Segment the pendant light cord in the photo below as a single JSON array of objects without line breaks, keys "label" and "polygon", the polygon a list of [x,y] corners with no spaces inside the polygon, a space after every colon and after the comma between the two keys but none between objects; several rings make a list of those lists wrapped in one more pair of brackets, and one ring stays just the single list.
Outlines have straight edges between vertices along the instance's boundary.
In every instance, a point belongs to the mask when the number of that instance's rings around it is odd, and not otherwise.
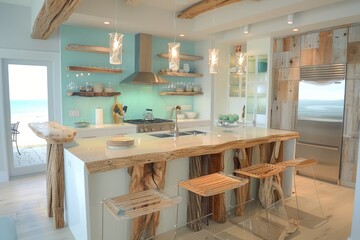
[{"label": "pendant light cord", "polygon": [[119,26],[117,26],[118,24],[117,25],[118,13],[118,0],[115,0],[116,2],[115,17],[115,24],[116,34],[118,29],[117,27]]},{"label": "pendant light cord", "polygon": [[173,31],[174,37],[174,42],[176,42],[176,12],[175,7],[176,9],[176,4],[175,0],[173,1],[174,5],[173,18],[174,19],[173,23],[174,33]]}]

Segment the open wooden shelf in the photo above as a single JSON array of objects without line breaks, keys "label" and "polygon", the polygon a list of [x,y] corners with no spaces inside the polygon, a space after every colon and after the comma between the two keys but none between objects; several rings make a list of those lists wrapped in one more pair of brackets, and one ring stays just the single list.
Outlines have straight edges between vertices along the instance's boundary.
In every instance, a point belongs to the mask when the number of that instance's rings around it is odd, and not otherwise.
[{"label": "open wooden shelf", "polygon": [[211,196],[222,193],[226,191],[241,187],[249,182],[248,179],[241,178],[230,175],[226,175],[222,173],[214,173],[195,178],[180,182],[179,186],[197,194],[206,197]]},{"label": "open wooden shelf", "polygon": [[196,73],[191,73],[175,72],[161,72],[163,71],[159,72],[159,75],[169,76],[180,77],[201,77],[204,75]]},{"label": "open wooden shelf", "polygon": [[150,189],[152,190],[141,191],[143,192],[132,193],[107,199],[102,202],[107,210],[118,220],[128,219],[137,217],[152,213],[160,210],[166,208],[170,207],[181,202],[181,197],[177,196],[171,197],[162,192],[156,190]]},{"label": "open wooden shelf", "polygon": [[70,96],[74,96],[91,97],[109,97],[121,95],[121,93],[119,92],[68,92],[68,95]]},{"label": "open wooden shelf", "polygon": [[[180,54],[179,57],[181,60],[192,61],[202,60],[205,59],[201,56],[190,55],[184,54]],[[160,53],[156,55],[160,56],[159,57],[163,58],[167,58],[169,57],[168,53]]]},{"label": "open wooden shelf", "polygon": [[260,179],[265,178],[278,174],[286,169],[286,167],[285,165],[273,164],[264,163],[260,163],[258,164],[241,169],[237,169],[233,172],[240,174]]},{"label": "open wooden shelf", "polygon": [[169,95],[173,95],[188,96],[202,95],[204,93],[202,92],[159,92],[160,95],[164,96]]},{"label": "open wooden shelf", "polygon": [[118,69],[103,68],[99,67],[90,67],[74,66],[70,66],[66,69],[69,71],[87,72],[100,73],[106,73],[117,74],[122,73],[122,70]]},{"label": "open wooden shelf", "polygon": [[94,46],[88,45],[72,44],[68,44],[65,48],[66,50],[77,51],[84,52],[88,52],[104,54],[109,54],[110,50],[110,49],[106,47]]}]

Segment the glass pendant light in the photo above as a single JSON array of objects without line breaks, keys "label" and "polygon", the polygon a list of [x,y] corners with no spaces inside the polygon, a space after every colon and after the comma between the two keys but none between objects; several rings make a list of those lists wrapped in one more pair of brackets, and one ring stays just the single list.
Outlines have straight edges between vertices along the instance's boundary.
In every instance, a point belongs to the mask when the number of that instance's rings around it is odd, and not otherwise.
[{"label": "glass pendant light", "polygon": [[235,47],[236,57],[236,61],[237,73],[242,74],[246,72],[246,60],[247,56],[246,52],[243,52],[242,49],[241,45]]},{"label": "glass pendant light", "polygon": [[169,68],[173,71],[175,72],[179,70],[180,62],[180,43],[176,42],[176,25],[175,6],[175,0],[174,3],[174,17],[173,15],[174,21],[174,41],[168,43],[168,56]]},{"label": "glass pendant light", "polygon": [[[217,69],[219,62],[219,49],[215,48],[210,48],[209,51],[209,73],[211,74],[215,74],[217,73]],[[213,6],[213,25],[215,25],[215,1],[213,1],[214,5]]]},{"label": "glass pendant light", "polygon": [[123,36],[125,35],[116,32],[114,33],[110,33],[110,64],[118,65],[122,64],[122,59],[123,41]]},{"label": "glass pendant light", "polygon": [[219,49],[215,48],[211,48],[210,50],[209,48],[209,73],[211,74],[215,74],[217,73],[217,69],[219,61]]},{"label": "glass pendant light", "polygon": [[117,7],[117,1],[119,0],[115,0],[116,4],[116,10],[115,23],[116,31],[112,33],[109,34],[110,38],[110,57],[109,55],[110,64],[118,65],[122,64],[122,59],[123,43],[123,39],[124,35],[117,32]]},{"label": "glass pendant light", "polygon": [[168,43],[168,52],[169,58],[168,56],[169,64],[169,68],[173,71],[178,71],[180,63],[180,57],[179,59],[180,51],[180,43],[173,41],[175,42],[172,42]]}]

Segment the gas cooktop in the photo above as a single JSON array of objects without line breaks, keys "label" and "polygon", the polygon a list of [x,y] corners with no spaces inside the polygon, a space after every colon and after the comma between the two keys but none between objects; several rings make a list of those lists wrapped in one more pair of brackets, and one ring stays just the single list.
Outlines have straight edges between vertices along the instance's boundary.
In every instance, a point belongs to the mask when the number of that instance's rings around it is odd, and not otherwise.
[{"label": "gas cooktop", "polygon": [[126,120],[123,122],[134,124],[147,124],[164,123],[173,122],[173,120],[165,119],[156,118],[152,120],[136,119]]}]

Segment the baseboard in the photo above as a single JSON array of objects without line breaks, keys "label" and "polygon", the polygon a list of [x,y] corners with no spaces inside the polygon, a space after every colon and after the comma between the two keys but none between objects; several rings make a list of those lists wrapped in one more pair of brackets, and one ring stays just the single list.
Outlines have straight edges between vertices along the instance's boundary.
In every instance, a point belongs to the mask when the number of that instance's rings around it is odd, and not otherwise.
[{"label": "baseboard", "polygon": [[1,171],[0,172],[0,183],[7,182],[9,182],[9,176],[7,172]]},{"label": "baseboard", "polygon": [[355,189],[355,183],[354,182],[340,181],[340,186],[342,186],[350,188]]}]

